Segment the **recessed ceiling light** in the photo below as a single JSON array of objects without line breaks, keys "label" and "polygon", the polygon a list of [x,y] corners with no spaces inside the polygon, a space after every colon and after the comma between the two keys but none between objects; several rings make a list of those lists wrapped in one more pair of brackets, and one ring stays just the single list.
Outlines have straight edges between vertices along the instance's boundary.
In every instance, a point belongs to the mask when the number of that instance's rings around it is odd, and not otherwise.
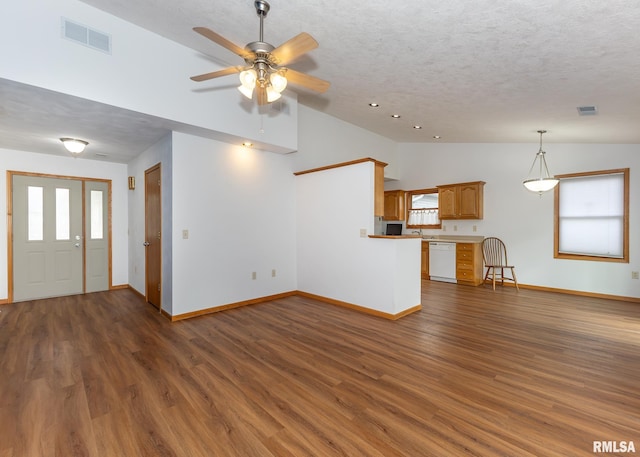
[{"label": "recessed ceiling light", "polygon": [[392,114],[391,117],[397,119],[401,117],[399,114]]},{"label": "recessed ceiling light", "polygon": [[422,129],[422,126],[418,125],[414,125],[413,128],[416,129]]},{"label": "recessed ceiling light", "polygon": [[251,147],[254,145],[250,142],[243,142],[242,145],[246,147]]},{"label": "recessed ceiling light", "polygon": [[369,106],[372,107],[379,107],[379,104],[377,103],[369,103]]},{"label": "recessed ceiling light", "polygon": [[439,135],[435,135],[434,134],[433,139],[441,139],[441,136]]}]

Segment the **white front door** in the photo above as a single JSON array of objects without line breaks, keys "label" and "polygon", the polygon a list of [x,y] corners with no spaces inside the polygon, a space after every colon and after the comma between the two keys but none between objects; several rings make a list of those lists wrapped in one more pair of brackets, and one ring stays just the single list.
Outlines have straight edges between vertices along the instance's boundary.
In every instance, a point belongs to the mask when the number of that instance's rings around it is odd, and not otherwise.
[{"label": "white front door", "polygon": [[110,285],[109,280],[109,234],[108,215],[109,201],[108,197],[109,193],[108,183],[103,181],[85,181],[85,238],[86,278],[85,293],[108,290]]},{"label": "white front door", "polygon": [[67,179],[20,175],[12,175],[12,196],[13,301],[19,301],[83,293],[82,181]]}]

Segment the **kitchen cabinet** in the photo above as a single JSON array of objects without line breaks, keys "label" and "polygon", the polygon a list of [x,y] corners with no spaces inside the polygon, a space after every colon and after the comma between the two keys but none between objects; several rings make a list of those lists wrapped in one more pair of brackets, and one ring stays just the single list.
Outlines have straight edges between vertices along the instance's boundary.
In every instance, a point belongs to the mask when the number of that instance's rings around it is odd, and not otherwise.
[{"label": "kitchen cabinet", "polygon": [[463,284],[477,286],[483,283],[483,261],[481,243],[456,243],[456,278],[458,284]]},{"label": "kitchen cabinet", "polygon": [[429,280],[429,242],[423,240],[421,251],[421,278]]},{"label": "kitchen cabinet", "polygon": [[383,219],[387,220],[400,221],[405,219],[405,191],[401,190],[384,191],[384,215]]},{"label": "kitchen cabinet", "polygon": [[483,219],[483,191],[485,182],[478,181],[472,182],[437,186],[438,190],[439,216],[440,220],[451,219]]}]

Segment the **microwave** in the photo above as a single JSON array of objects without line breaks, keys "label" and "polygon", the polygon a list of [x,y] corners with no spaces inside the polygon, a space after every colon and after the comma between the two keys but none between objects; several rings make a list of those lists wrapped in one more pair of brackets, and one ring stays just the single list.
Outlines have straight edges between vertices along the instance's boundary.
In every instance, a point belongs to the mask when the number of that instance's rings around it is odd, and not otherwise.
[{"label": "microwave", "polygon": [[388,223],[386,227],[386,235],[401,235],[402,233],[402,224],[396,223]]}]

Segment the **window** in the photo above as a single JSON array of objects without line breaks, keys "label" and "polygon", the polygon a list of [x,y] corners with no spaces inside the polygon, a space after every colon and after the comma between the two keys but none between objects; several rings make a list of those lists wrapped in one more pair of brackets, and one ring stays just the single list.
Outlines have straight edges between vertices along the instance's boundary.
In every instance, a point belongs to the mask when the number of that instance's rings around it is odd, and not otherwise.
[{"label": "window", "polygon": [[629,262],[629,230],[628,225],[629,203],[629,168],[555,176],[561,181],[555,189],[554,254],[555,258],[625,262]]},{"label": "window", "polygon": [[44,232],[44,206],[43,187],[28,186],[27,192],[28,198],[28,235],[27,239],[30,241],[42,241]]},{"label": "window", "polygon": [[70,189],[66,188],[55,188],[56,202],[55,212],[56,220],[56,240],[70,240]]},{"label": "window", "polygon": [[407,194],[407,228],[432,228],[434,229],[441,228],[441,224],[438,213],[438,188],[424,189],[409,191]]},{"label": "window", "polygon": [[103,239],[103,192],[99,190],[90,190],[90,239]]}]

